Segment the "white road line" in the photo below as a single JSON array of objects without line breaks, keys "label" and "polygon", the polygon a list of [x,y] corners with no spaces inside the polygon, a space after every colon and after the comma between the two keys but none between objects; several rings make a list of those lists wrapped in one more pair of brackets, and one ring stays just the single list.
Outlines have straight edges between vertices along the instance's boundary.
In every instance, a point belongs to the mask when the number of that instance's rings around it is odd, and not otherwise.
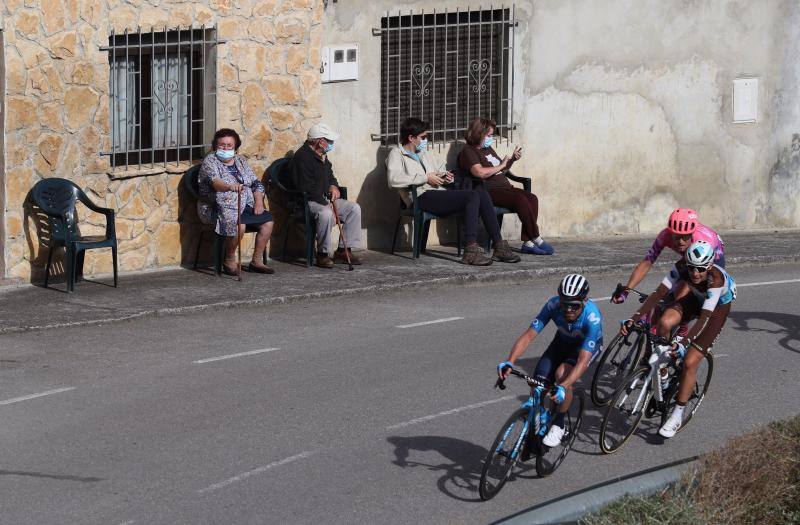
[{"label": "white road line", "polygon": [[613,297],[609,296],[607,297],[601,297],[597,298],[589,297],[594,301],[604,301],[609,300]]},{"label": "white road line", "polygon": [[717,354],[715,353],[713,354],[714,358],[727,357],[730,355],[726,354]]},{"label": "white road line", "polygon": [[268,348],[266,349],[256,350],[226,355],[214,357],[193,361],[193,363],[197,364],[201,364],[223,360],[246,356],[255,355],[275,351],[280,349],[278,348]]},{"label": "white road line", "polygon": [[0,405],[7,405],[19,402],[55,394],[73,390],[76,388],[74,387],[66,387],[42,392],[0,401]]},{"label": "white road line", "polygon": [[214,484],[202,489],[198,490],[198,493],[205,493],[217,490],[225,487],[237,482],[242,481],[250,477],[264,472],[270,469],[312,456],[317,452],[311,451],[306,451],[301,453],[257,468],[243,473],[220,482]]},{"label": "white road line", "polygon": [[397,325],[396,328],[409,328],[427,325],[441,323],[465,319],[462,317],[449,317],[451,318],[446,318],[428,321],[410,324],[402,325]]},{"label": "white road line", "polygon": [[782,280],[762,282],[748,283],[736,283],[737,288],[743,287],[758,286],[778,284],[795,283],[800,282],[800,279],[790,279],[786,280]]},{"label": "white road line", "polygon": [[393,430],[438,418],[444,416],[450,415],[465,411],[483,407],[489,405],[500,402],[514,399],[518,396],[510,395],[499,398],[473,404],[445,411],[439,413],[421,417],[387,427],[387,430]]}]

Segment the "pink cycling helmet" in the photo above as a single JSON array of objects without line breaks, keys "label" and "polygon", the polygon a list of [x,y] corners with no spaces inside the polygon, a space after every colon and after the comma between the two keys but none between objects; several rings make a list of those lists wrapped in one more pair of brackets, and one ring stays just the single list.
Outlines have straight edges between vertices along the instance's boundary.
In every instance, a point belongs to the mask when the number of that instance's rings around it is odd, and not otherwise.
[{"label": "pink cycling helmet", "polygon": [[696,228],[698,221],[698,216],[696,211],[686,208],[678,208],[671,213],[668,219],[668,230],[674,234],[680,235],[693,234]]}]

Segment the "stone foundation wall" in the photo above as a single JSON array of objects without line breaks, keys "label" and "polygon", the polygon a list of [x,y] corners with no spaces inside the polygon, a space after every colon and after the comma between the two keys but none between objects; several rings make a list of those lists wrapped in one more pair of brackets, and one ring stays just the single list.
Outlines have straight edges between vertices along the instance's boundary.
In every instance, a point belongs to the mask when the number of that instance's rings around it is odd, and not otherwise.
[{"label": "stone foundation wall", "polygon": [[[48,254],[39,245],[36,222],[26,212],[26,198],[34,183],[45,177],[65,177],[79,184],[97,204],[116,210],[121,272],[190,262],[197,231],[194,204],[181,193],[180,180],[188,165],[144,171],[112,172],[108,157],[98,154],[111,148],[109,109],[109,65],[107,52],[102,51],[113,28],[116,32],[171,28],[216,27],[220,39],[227,41],[217,49],[217,126],[235,128],[243,138],[241,151],[259,175],[274,160],[301,144],[309,127],[319,118],[319,76],[322,3],[317,0],[217,0],[197,1],[91,0],[5,0],[1,11],[5,39],[6,93],[5,250],[6,276],[24,279],[39,278]],[[111,271],[110,251],[87,254],[87,273]],[[103,229],[104,218],[84,213],[83,233]]]}]

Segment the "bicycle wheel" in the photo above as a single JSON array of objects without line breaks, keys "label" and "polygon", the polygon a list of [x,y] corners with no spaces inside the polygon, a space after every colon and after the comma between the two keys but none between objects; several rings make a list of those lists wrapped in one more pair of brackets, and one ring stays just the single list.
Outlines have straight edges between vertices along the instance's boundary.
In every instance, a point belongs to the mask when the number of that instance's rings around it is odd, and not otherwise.
[{"label": "bicycle wheel", "polygon": [[[682,431],[690,421],[702,402],[706,394],[710,384],[713,372],[713,356],[709,351],[698,367],[696,383],[684,410],[681,427],[677,431]],[[678,390],[679,385],[677,381],[672,381],[672,384],[665,395],[667,409],[661,414],[661,426],[663,426],[676,403]]]},{"label": "bicycle wheel", "polygon": [[601,450],[608,454],[615,452],[626,442],[636,429],[644,413],[652,394],[649,378],[650,370],[649,366],[641,366],[629,375],[614,395],[605,415],[601,426],[599,439]]},{"label": "bicycle wheel", "polygon": [[494,497],[502,488],[508,479],[513,468],[519,459],[523,451],[527,436],[526,420],[529,412],[527,409],[518,409],[509,418],[503,426],[492,444],[486,457],[480,478],[479,491],[480,498],[485,501]]},{"label": "bicycle wheel", "polygon": [[642,348],[645,337],[642,332],[633,332],[626,336],[618,333],[603,353],[594,373],[591,386],[591,400],[598,407],[607,405],[622,382],[637,365],[641,356]]},{"label": "bicycle wheel", "polygon": [[582,419],[584,406],[584,400],[582,392],[575,392],[568,411],[565,415],[564,425],[565,433],[559,445],[555,447],[547,447],[541,444],[541,454],[536,456],[536,471],[539,476],[544,477],[553,473],[563,461],[570,450],[573,443],[579,431]]}]

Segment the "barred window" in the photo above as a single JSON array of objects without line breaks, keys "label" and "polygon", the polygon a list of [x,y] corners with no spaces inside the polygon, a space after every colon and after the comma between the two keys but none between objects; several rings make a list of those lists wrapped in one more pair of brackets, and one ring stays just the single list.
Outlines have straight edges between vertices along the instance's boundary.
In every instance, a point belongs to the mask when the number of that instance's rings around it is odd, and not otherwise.
[{"label": "barred window", "polygon": [[380,29],[374,31],[381,36],[382,77],[381,82],[381,133],[372,138],[386,144],[398,143],[398,125],[407,117],[418,117],[430,123],[431,140],[444,142],[462,137],[470,120],[476,117],[488,117],[497,121],[496,134],[510,138],[513,127],[513,50],[515,21],[512,7],[499,9],[388,15],[382,18]]},{"label": "barred window", "polygon": [[201,158],[208,149],[216,127],[216,50],[219,43],[215,28],[202,27],[198,29],[178,29],[133,33],[111,34],[108,47],[101,49],[109,51],[110,77],[110,119],[112,139],[111,168],[143,167]]}]

